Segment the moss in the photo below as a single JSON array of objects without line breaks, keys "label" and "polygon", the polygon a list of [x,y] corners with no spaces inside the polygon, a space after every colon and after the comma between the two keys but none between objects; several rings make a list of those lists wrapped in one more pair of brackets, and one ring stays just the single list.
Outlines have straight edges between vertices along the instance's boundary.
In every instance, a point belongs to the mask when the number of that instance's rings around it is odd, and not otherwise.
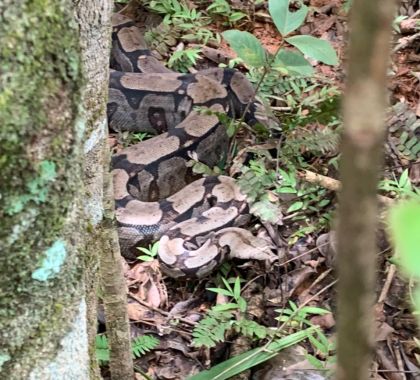
[{"label": "moss", "polygon": [[[81,163],[75,122],[80,95],[81,79],[79,64],[78,30],[73,22],[72,0],[19,0],[14,2],[0,2],[0,60],[2,64],[0,73],[0,168],[2,179],[0,186],[0,271],[8,275],[0,277],[0,337],[2,353],[12,357],[11,361],[16,362],[26,355],[30,359],[29,351],[34,351],[47,346],[53,336],[59,337],[69,321],[66,315],[71,315],[73,305],[78,297],[82,263],[79,242],[79,231],[66,228],[73,223],[80,228],[78,207],[74,205],[81,188]],[[42,262],[45,253],[60,237],[67,241],[67,258],[60,272],[46,282],[36,281],[30,276]],[[54,174],[44,170],[54,166]],[[8,361],[3,365],[10,368],[13,364]]]}]

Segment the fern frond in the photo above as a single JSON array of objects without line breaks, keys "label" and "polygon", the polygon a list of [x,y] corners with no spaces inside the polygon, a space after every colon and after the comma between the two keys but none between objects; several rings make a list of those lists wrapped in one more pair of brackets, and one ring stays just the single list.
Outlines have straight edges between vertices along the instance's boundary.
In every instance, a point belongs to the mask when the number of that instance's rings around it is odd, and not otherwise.
[{"label": "fern frond", "polygon": [[192,333],[193,339],[193,345],[197,347],[205,346],[209,348],[214,347],[218,343],[224,341],[225,333],[231,326],[230,321],[233,315],[232,313],[227,311],[221,312],[217,312],[210,310],[205,318],[200,321],[194,329]]},{"label": "fern frond", "polygon": [[239,333],[245,336],[252,338],[262,339],[266,338],[269,333],[269,331],[266,327],[261,325],[254,321],[246,319],[242,319],[233,323],[233,328]]},{"label": "fern frond", "polygon": [[281,158],[291,159],[293,162],[293,158],[299,156],[303,153],[309,153],[316,156],[321,154],[330,153],[335,153],[337,150],[340,136],[337,129],[326,128],[320,131],[312,131],[303,129],[298,131],[297,129],[292,133],[287,134],[285,137],[285,142],[280,153],[281,153]]},{"label": "fern frond", "polygon": [[143,355],[153,349],[157,346],[159,345],[159,340],[156,338],[150,335],[142,335],[133,340],[132,345],[132,352],[134,357],[139,357]]},{"label": "fern frond", "polygon": [[96,356],[98,361],[102,364],[108,362],[110,357],[110,352],[107,337],[104,335],[96,335],[95,342]]}]

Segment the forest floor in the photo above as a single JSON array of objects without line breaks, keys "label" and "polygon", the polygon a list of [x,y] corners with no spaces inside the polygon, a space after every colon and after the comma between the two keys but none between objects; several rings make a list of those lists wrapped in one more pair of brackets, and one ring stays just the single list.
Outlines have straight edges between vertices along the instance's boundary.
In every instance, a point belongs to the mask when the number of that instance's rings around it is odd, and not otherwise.
[{"label": "forest floor", "polygon": [[[148,335],[159,339],[160,343],[146,354],[136,359],[136,367],[144,373],[139,378],[162,379],[183,379],[265,343],[269,337],[283,337],[313,326],[319,326],[319,332],[313,341],[306,340],[284,350],[275,358],[263,363],[242,375],[241,379],[328,379],[334,362],[335,312],[336,308],[333,217],[335,212],[339,154],[338,145],[340,129],[339,100],[345,84],[346,51],[348,46],[348,11],[344,0],[311,0],[305,2],[310,8],[306,21],[295,33],[309,35],[329,41],[338,55],[340,65],[332,66],[310,60],[316,74],[309,78],[286,75],[282,76],[277,72],[261,83],[258,94],[270,103],[273,111],[282,124],[282,132],[257,133],[241,129],[236,136],[236,155],[226,173],[237,176],[250,172],[261,179],[260,208],[269,207],[271,212],[257,211],[249,230],[270,242],[279,260],[269,264],[259,261],[231,260],[206,279],[176,280],[166,277],[160,272],[157,260],[148,259],[124,264],[129,294],[128,312],[134,337]],[[420,184],[420,15],[418,2],[406,0],[401,3],[395,22],[392,45],[393,52],[389,72],[389,92],[390,106],[386,122],[388,131],[385,147],[385,162],[380,193],[390,201],[381,205],[382,217],[394,199],[403,197]],[[377,234],[378,251],[377,290],[375,310],[376,326],[375,362],[372,368],[372,379],[420,379],[420,341],[416,339],[416,323],[409,304],[410,285],[400,274],[393,260],[393,250],[384,226]],[[270,18],[265,2],[256,7],[247,1],[230,1],[232,11],[244,12],[247,16],[226,26],[226,13],[212,16],[212,23],[205,26],[214,33],[228,29],[246,30],[254,35],[271,54],[284,42]],[[226,42],[222,40],[202,52],[193,69],[217,66],[211,54],[215,48],[225,61],[236,56]],[[175,38],[176,42],[159,55],[166,60],[174,50],[193,48],[198,44],[182,41],[182,30]],[[139,8],[134,1],[121,10],[128,16],[138,19]],[[210,2],[188,1],[190,8],[198,7],[203,13]],[[258,81],[258,74],[251,71],[247,75],[254,84]],[[274,157],[272,152],[281,139],[281,152]],[[245,301],[246,312],[237,305]],[[243,64],[237,67],[247,73]]]}]

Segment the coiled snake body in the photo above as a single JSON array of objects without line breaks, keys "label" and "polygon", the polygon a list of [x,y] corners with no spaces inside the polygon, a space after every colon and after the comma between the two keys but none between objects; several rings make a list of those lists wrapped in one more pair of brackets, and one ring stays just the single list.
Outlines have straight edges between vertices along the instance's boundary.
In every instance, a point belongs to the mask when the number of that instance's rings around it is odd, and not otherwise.
[{"label": "coiled snake body", "polygon": [[[191,157],[213,167],[227,148],[228,140],[224,126],[219,121],[216,112],[239,118],[245,111],[244,120],[251,125],[259,122],[267,124],[269,120],[261,103],[253,100],[254,90],[244,75],[235,70],[218,68],[201,71],[195,74],[183,74],[172,72],[157,61],[145,47],[141,34],[132,21],[121,15],[113,15],[113,39],[108,107],[109,126],[115,131],[150,132],[157,136],[122,150],[112,158],[112,168],[117,220],[121,251],[125,257],[134,258],[139,254],[135,248],[160,239],[159,256],[163,270],[172,277],[191,276],[204,276],[223,261],[226,252],[234,250],[238,240],[247,238],[247,232],[236,228],[247,220],[247,201],[231,177],[221,176],[196,179],[186,164]],[[214,112],[207,114],[193,110],[197,106],[208,108]]]}]

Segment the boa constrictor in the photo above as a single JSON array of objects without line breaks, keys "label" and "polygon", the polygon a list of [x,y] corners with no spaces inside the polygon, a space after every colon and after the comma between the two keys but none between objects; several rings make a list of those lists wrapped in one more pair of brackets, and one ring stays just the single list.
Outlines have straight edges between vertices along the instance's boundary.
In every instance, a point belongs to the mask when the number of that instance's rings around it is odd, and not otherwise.
[{"label": "boa constrictor", "polygon": [[[254,90],[245,76],[236,70],[214,68],[191,74],[174,73],[158,62],[146,48],[140,31],[130,19],[118,14],[113,16],[113,35],[108,107],[109,126],[115,131],[150,132],[157,136],[122,150],[112,157],[112,168],[117,222],[122,255],[128,258],[135,258],[138,254],[137,246],[143,246],[160,239],[158,254],[164,271],[172,277],[193,276],[203,277],[222,262],[227,251],[238,249],[246,250],[239,240],[248,238],[247,232],[236,227],[247,221],[247,201],[231,177],[222,176],[197,179],[186,164],[191,157],[213,167],[227,149],[228,138],[224,127],[215,113],[223,113],[233,117],[240,117],[245,112],[244,119],[250,126],[258,122],[267,124],[271,121],[261,103],[253,100]],[[213,112],[199,112],[193,107],[206,107]]]}]

